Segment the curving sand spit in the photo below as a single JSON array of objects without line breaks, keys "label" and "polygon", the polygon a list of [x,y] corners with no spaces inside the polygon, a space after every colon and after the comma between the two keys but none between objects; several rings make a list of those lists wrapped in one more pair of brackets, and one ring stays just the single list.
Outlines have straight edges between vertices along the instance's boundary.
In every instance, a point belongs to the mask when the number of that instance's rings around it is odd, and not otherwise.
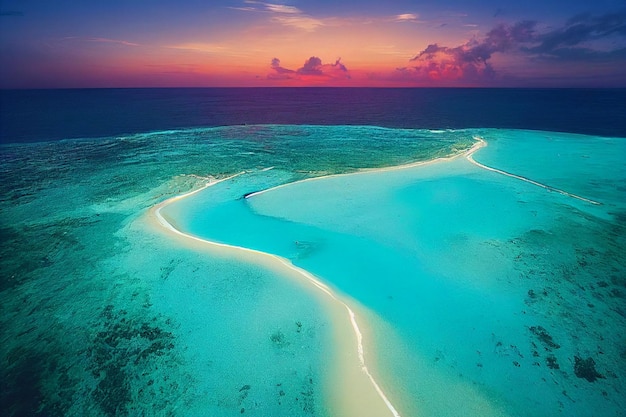
[{"label": "curving sand spit", "polygon": [[[369,370],[366,361],[362,328],[363,324],[354,311],[364,307],[355,307],[356,303],[334,292],[330,288],[309,272],[292,264],[289,260],[279,256],[247,248],[209,241],[183,232],[176,228],[173,221],[163,216],[160,209],[174,202],[188,197],[220,182],[228,180],[242,174],[242,172],[220,180],[208,183],[203,187],[188,193],[171,198],[153,207],[149,212],[149,222],[179,240],[181,244],[188,245],[197,250],[207,249],[215,253],[240,257],[242,260],[264,266],[275,271],[281,276],[286,276],[300,283],[309,290],[314,290],[320,302],[324,305],[334,318],[333,323],[337,348],[330,377],[327,396],[330,400],[330,405],[334,415],[341,416],[379,417],[386,415],[401,417],[399,413]],[[468,156],[486,144],[481,139],[465,152],[445,157],[397,166],[363,170],[359,172],[381,172],[412,168],[451,160],[461,156]],[[292,184],[284,184],[279,186],[246,195],[245,198],[251,198],[274,189],[287,186]],[[301,180],[310,181],[329,178],[325,176]],[[336,175],[353,175],[358,173]]]},{"label": "curving sand spit", "polygon": [[313,293],[334,319],[332,323],[337,349],[331,364],[326,396],[330,402],[329,406],[335,416],[370,416],[374,417],[387,416],[399,417],[401,416],[370,372],[366,364],[363,336],[353,302],[349,302],[334,292],[317,278],[305,270],[297,267],[285,258],[251,249],[209,241],[180,231],[160,212],[163,207],[199,192],[208,187],[235,177],[240,173],[224,179],[210,183],[194,191],[168,199],[150,209],[148,215],[149,224],[167,234],[172,238],[177,239],[181,245],[187,246],[195,250],[208,250],[212,253],[237,257],[243,261],[254,263],[275,271],[279,275],[294,280]]},{"label": "curving sand spit", "polygon": [[400,165],[387,167],[362,169],[355,172],[343,174],[335,174],[305,179],[291,183],[287,183],[249,194],[244,197],[247,199],[280,188],[286,187],[297,183],[313,181],[335,177],[342,176],[357,175],[361,173],[372,172],[384,172],[408,169],[452,160],[462,156],[468,157],[479,149],[486,145],[486,141],[475,137],[477,141],[471,148],[463,152],[444,157],[437,158],[425,161],[421,161]]},{"label": "curving sand spit", "polygon": [[[309,272],[292,264],[288,259],[275,255],[243,247],[209,241],[183,232],[176,228],[173,222],[161,213],[162,208],[174,202],[188,197],[208,187],[242,174],[240,173],[227,178],[209,183],[203,187],[191,192],[171,198],[155,206],[149,211],[148,220],[156,228],[176,239],[182,244],[197,250],[208,250],[214,253],[238,258],[245,262],[261,265],[276,272],[280,277],[288,277],[312,292],[331,315],[337,348],[332,359],[327,383],[328,391],[325,397],[329,399],[329,406],[335,416],[381,417],[386,415],[396,417],[401,416],[383,389],[368,369],[364,345],[362,328],[364,325],[355,311],[365,311],[353,301],[342,295],[338,294]],[[487,144],[481,137],[473,137],[477,141],[469,150],[452,156],[398,166],[362,171],[361,172],[401,170],[451,160],[462,156],[479,168],[510,177],[593,204],[601,203],[549,186],[521,176],[481,164],[473,159],[473,154]],[[285,184],[275,187],[246,195],[246,199],[269,191],[291,185]],[[329,176],[306,179],[301,181],[316,181]],[[358,173],[336,175],[358,175]]]},{"label": "curving sand spit", "polygon": [[465,155],[468,161],[477,166],[483,169],[500,174],[526,182],[545,189],[551,191],[595,205],[601,205],[602,203],[556,188],[513,173],[487,166],[478,162],[473,159],[473,153],[480,148],[488,144],[480,137],[474,137],[480,145],[469,150]]}]

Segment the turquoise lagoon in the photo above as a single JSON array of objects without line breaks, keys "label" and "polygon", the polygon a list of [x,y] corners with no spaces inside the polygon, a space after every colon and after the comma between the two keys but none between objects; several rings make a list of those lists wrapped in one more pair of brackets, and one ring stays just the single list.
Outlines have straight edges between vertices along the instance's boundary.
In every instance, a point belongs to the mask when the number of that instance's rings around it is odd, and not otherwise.
[{"label": "turquoise lagoon", "polygon": [[[400,131],[363,127],[267,126],[236,126],[230,127],[166,131],[103,138],[6,145],[0,147],[2,175],[0,209],[1,236],[0,339],[0,406],[8,416],[231,415],[331,415],[322,383],[332,345],[329,319],[313,295],[264,267],[210,252],[191,250],[146,224],[148,210],[166,199],[199,188],[213,179],[225,178],[242,170],[259,171],[273,165],[283,183],[303,178],[431,158],[469,147],[472,141],[466,135],[436,136],[420,131]],[[276,177],[269,176],[260,186],[276,185]]]},{"label": "turquoise lagoon", "polygon": [[[480,163],[545,184],[549,189],[476,166],[463,157],[401,169],[334,176],[312,181],[304,181],[241,198],[245,194],[266,188],[274,175],[278,185],[282,174],[270,171],[244,174],[172,205],[170,215],[182,231],[214,241],[281,255],[364,305],[382,322],[369,343],[387,392],[403,415],[594,415],[600,408],[604,415],[620,415],[624,405],[619,375],[623,365],[623,292],[608,287],[624,284],[623,221],[626,172],[623,159],[625,141],[544,132],[479,130],[462,133],[485,138],[490,146],[479,150],[474,157]],[[600,203],[596,204],[559,193],[556,188]]]},{"label": "turquoise lagoon", "polygon": [[[240,174],[163,208],[162,212],[179,230],[205,239],[276,254],[309,271],[356,306],[369,330],[364,346],[371,371],[402,416],[481,415],[542,416],[554,415],[619,416],[624,408],[626,261],[625,257],[626,193],[625,139],[546,132],[485,129],[437,131],[338,126],[334,127],[268,125],[170,131],[103,139],[3,146],[2,230],[3,234],[2,340],[3,404],[9,415],[236,415],[333,416],[324,386],[333,349],[332,319],[309,290],[262,266],[227,254],[195,249],[166,238],[146,222],[146,212],[159,202],[221,179]],[[489,144],[472,155],[478,163],[549,185],[549,189],[478,166],[459,154],[474,145],[477,136]],[[357,171],[429,160],[455,154],[457,158],[391,170]],[[557,188],[601,203],[594,204],[555,192]]]}]

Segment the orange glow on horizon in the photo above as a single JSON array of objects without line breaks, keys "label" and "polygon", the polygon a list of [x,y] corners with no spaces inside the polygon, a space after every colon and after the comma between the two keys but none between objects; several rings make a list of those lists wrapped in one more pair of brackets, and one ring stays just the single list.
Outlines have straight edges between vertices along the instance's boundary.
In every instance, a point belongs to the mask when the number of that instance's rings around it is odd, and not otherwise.
[{"label": "orange glow on horizon", "polygon": [[[139,29],[129,17],[125,24],[113,25],[119,14],[92,20],[87,30],[80,26],[60,29],[51,23],[51,34],[41,35],[35,22],[21,30],[27,19],[16,18],[3,21],[0,45],[8,54],[0,67],[0,88],[125,87],[298,86],[411,87],[499,86],[568,85],[624,84],[623,63],[615,46],[616,29],[607,32],[604,46],[592,50],[588,44],[576,39],[563,39],[564,44],[542,45],[546,32],[556,40],[566,35],[569,23],[558,23],[551,29],[530,21],[503,21],[492,16],[477,19],[469,14],[444,12],[427,17],[414,10],[398,10],[383,14],[361,14],[362,10],[355,10],[349,15],[332,15],[324,6],[309,4],[307,8],[244,0],[240,6],[210,4],[200,7],[198,14],[186,14],[175,21],[173,16],[156,14]],[[599,19],[588,17],[586,25],[598,24]],[[568,42],[577,42],[575,49]]]}]

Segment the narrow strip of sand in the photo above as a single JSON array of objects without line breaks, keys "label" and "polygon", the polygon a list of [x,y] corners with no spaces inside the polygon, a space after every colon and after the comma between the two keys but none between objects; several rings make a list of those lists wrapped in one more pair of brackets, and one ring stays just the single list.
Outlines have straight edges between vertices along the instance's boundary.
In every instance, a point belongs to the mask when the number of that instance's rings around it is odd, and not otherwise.
[{"label": "narrow strip of sand", "polygon": [[[220,182],[228,180],[242,174],[238,174],[216,181],[208,183],[204,186],[188,193],[173,197],[153,207],[149,212],[149,220],[152,225],[156,225],[197,249],[207,248],[216,253],[228,254],[232,256],[239,256],[250,262],[263,265],[283,276],[287,276],[303,284],[306,288],[316,290],[316,295],[324,294],[317,298],[323,303],[334,318],[335,337],[338,343],[337,357],[333,362],[336,370],[328,384],[329,390],[328,394],[335,416],[377,416],[389,415],[401,417],[383,389],[368,369],[361,327],[364,325],[355,312],[355,303],[336,293],[309,272],[292,264],[289,260],[279,256],[247,248],[210,241],[183,232],[175,227],[172,221],[167,219],[161,214],[161,209],[174,202],[186,198]],[[446,157],[389,167],[361,170],[353,174],[369,172],[385,172],[412,168],[451,160],[460,156],[466,156],[486,144],[482,141],[474,144],[471,149]],[[246,199],[272,190],[294,184],[289,183],[246,195]],[[338,174],[307,179],[297,182],[310,181],[352,174]]]},{"label": "narrow strip of sand", "polygon": [[[336,356],[332,361],[334,371],[329,376],[327,398],[335,416],[377,416],[390,415],[397,417],[401,416],[383,389],[368,369],[364,345],[362,328],[364,324],[356,313],[361,307],[355,307],[356,303],[335,292],[319,279],[307,271],[292,264],[288,259],[275,255],[243,247],[214,242],[183,232],[176,228],[172,219],[168,219],[161,213],[161,209],[174,202],[188,197],[208,187],[242,174],[240,173],[227,178],[209,183],[194,191],[168,199],[149,210],[149,223],[196,250],[208,250],[214,253],[238,258],[243,261],[261,265],[276,272],[280,276],[292,279],[311,291],[330,314],[337,344]],[[476,162],[472,154],[488,144],[481,137],[473,137],[476,141],[470,149],[450,156],[391,167],[363,170],[348,174],[340,174],[311,178],[296,182],[314,181],[331,177],[351,175],[368,172],[381,172],[408,169],[452,160],[461,156],[479,168],[520,180],[551,191],[597,205],[601,203],[579,196],[533,180]],[[246,195],[246,199],[280,188],[296,184],[288,183]]]},{"label": "narrow strip of sand", "polygon": [[529,183],[547,190],[559,193],[566,196],[581,200],[594,205],[601,205],[602,203],[562,190],[533,180],[519,175],[485,165],[474,160],[473,155],[477,150],[487,144],[482,138],[474,137],[481,145],[477,147],[474,147],[467,152],[466,155],[467,160],[473,164],[483,169],[497,173]]},{"label": "narrow strip of sand", "polygon": [[279,256],[247,248],[210,241],[185,233],[178,229],[161,213],[161,209],[174,202],[188,197],[208,187],[232,178],[239,174],[217,181],[208,183],[203,187],[188,193],[173,197],[151,208],[148,214],[148,224],[178,240],[181,244],[189,246],[196,250],[208,250],[214,253],[237,257],[247,262],[251,262],[274,271],[280,276],[285,276],[299,283],[305,288],[310,290],[333,317],[332,324],[337,345],[336,357],[332,361],[332,371],[327,382],[327,396],[334,416],[347,416],[377,417],[388,415],[399,417],[401,416],[367,367],[362,333],[355,307],[309,272],[292,264],[289,260]]},{"label": "narrow strip of sand", "polygon": [[252,198],[267,192],[299,183],[314,181],[336,177],[362,174],[363,173],[396,171],[439,163],[453,160],[458,157],[470,155],[487,144],[482,140],[477,142],[469,149],[462,152],[459,152],[446,157],[441,157],[429,160],[414,162],[406,164],[379,168],[375,168],[361,169],[355,172],[329,175],[304,179],[296,182],[288,183],[251,193],[245,196],[246,199]]},{"label": "narrow strip of sand", "polygon": [[478,136],[474,136],[475,143],[471,148],[463,152],[444,157],[401,165],[381,168],[365,169],[353,173],[343,174],[337,174],[311,178],[306,179],[291,183],[284,184],[249,194],[244,197],[247,199],[280,188],[290,186],[297,183],[320,180],[332,177],[350,175],[356,175],[367,172],[382,172],[406,169],[442,162],[449,161],[463,155],[471,163],[480,168],[526,182],[545,189],[595,205],[602,205],[602,203],[557,188],[519,175],[485,165],[474,160],[473,155],[480,149],[487,146],[487,142]]}]

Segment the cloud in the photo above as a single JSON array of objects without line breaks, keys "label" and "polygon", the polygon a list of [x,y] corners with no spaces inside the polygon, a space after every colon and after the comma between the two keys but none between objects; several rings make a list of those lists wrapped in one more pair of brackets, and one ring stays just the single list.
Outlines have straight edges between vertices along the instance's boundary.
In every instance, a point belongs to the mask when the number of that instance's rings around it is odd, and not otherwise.
[{"label": "cloud", "polygon": [[346,17],[328,16],[321,18],[317,18],[297,7],[283,4],[271,3],[254,0],[245,0],[243,6],[229,7],[229,9],[244,12],[262,14],[267,15],[270,21],[281,25],[300,29],[311,32],[321,27],[339,27],[377,24],[393,22],[400,23],[408,22],[419,23],[425,23],[419,19],[419,15],[412,13],[407,13],[377,17]]},{"label": "cloud", "polygon": [[334,64],[323,64],[320,58],[313,56],[303,63],[305,65],[296,71],[300,75],[321,77],[334,78],[350,78],[348,68],[342,63],[340,58],[336,60]]},{"label": "cloud", "polygon": [[119,45],[137,47],[142,45],[135,43],[123,40],[95,37],[86,38],[82,37],[66,37],[61,39],[63,41],[80,41],[87,42],[108,43],[117,44]]},{"label": "cloud", "polygon": [[266,8],[268,11],[276,13],[291,14],[300,14],[303,12],[297,8],[293,6],[281,5],[280,4],[262,3]]},{"label": "cloud", "polygon": [[118,44],[126,46],[131,46],[136,47],[141,45],[139,44],[123,40],[110,39],[106,38],[88,38],[84,40],[86,40],[92,42],[111,43]]},{"label": "cloud", "polygon": [[312,31],[316,29],[321,26],[325,26],[323,22],[317,19],[310,17],[302,15],[297,15],[295,16],[276,16],[272,18],[272,21],[276,22],[285,26],[289,26],[293,27],[307,31]]},{"label": "cloud", "polygon": [[282,79],[289,79],[294,78],[293,74],[296,74],[296,71],[292,70],[282,67],[280,63],[280,59],[274,57],[271,62],[271,67],[274,72],[268,75],[268,79],[275,79],[273,80]]},{"label": "cloud", "polygon": [[398,22],[415,21],[417,21],[418,17],[418,15],[410,13],[405,13],[407,14],[400,14],[396,16],[395,16],[394,20]]},{"label": "cloud", "polygon": [[511,51],[518,43],[530,41],[534,35],[535,22],[523,21],[510,26],[501,24],[492,29],[482,41],[472,40],[460,46],[454,47],[441,46],[437,44],[430,44],[410,61],[415,63],[413,70],[418,77],[440,80],[462,80],[473,81],[481,79],[494,77],[495,72],[489,61],[494,53]]},{"label": "cloud", "polygon": [[320,58],[312,55],[310,58],[306,60],[301,68],[294,70],[282,67],[279,58],[273,58],[271,64],[271,68],[274,72],[268,75],[268,79],[307,79],[311,78],[328,79],[350,79],[349,69],[342,63],[340,58],[336,60],[334,64],[324,64]]},{"label": "cloud", "polygon": [[461,45],[454,47],[443,46],[436,43],[429,45],[410,60],[412,66],[396,69],[396,75],[404,79],[411,77],[416,80],[436,80],[460,83],[493,80],[498,74],[490,61],[495,53],[516,54],[536,62],[557,62],[574,61],[586,64],[591,60],[596,61],[624,60],[626,56],[623,39],[616,43],[620,48],[610,48],[611,44],[603,41],[613,38],[622,38],[626,36],[626,11],[594,17],[588,14],[575,16],[567,21],[563,27],[543,32],[539,32],[536,21],[523,21],[510,25],[500,24],[488,32],[482,40],[473,39]]},{"label": "cloud", "polygon": [[[583,49],[588,49],[583,44],[606,38],[613,37],[622,37],[626,36],[626,11],[622,11],[595,17],[588,14],[581,14],[569,19],[564,27],[545,33],[537,38],[538,44],[524,49],[524,51],[546,57],[571,56],[580,55]],[[571,49],[579,49],[577,52]]]},{"label": "cloud", "polygon": [[303,67],[297,70],[297,74],[307,75],[323,76],[322,66],[322,62],[320,58],[312,56],[304,63]]},{"label": "cloud", "polygon": [[348,70],[347,67],[342,63],[340,62],[342,58],[338,58],[334,64],[332,64],[333,67],[340,71],[346,72],[347,74]]},{"label": "cloud", "polygon": [[248,12],[253,12],[257,11],[257,9],[253,7],[228,7],[229,9],[241,11]]},{"label": "cloud", "polygon": [[186,43],[182,44],[172,45],[166,46],[166,48],[197,52],[206,53],[223,53],[227,52],[227,48],[224,46],[219,44],[201,43]]},{"label": "cloud", "polygon": [[271,15],[270,20],[281,25],[288,26],[308,31],[312,31],[321,26],[324,26],[324,22],[308,15],[298,8],[294,6],[264,2],[252,0],[246,0],[245,3],[252,6],[236,7],[231,7],[231,9],[248,12],[252,12],[265,13]]}]

